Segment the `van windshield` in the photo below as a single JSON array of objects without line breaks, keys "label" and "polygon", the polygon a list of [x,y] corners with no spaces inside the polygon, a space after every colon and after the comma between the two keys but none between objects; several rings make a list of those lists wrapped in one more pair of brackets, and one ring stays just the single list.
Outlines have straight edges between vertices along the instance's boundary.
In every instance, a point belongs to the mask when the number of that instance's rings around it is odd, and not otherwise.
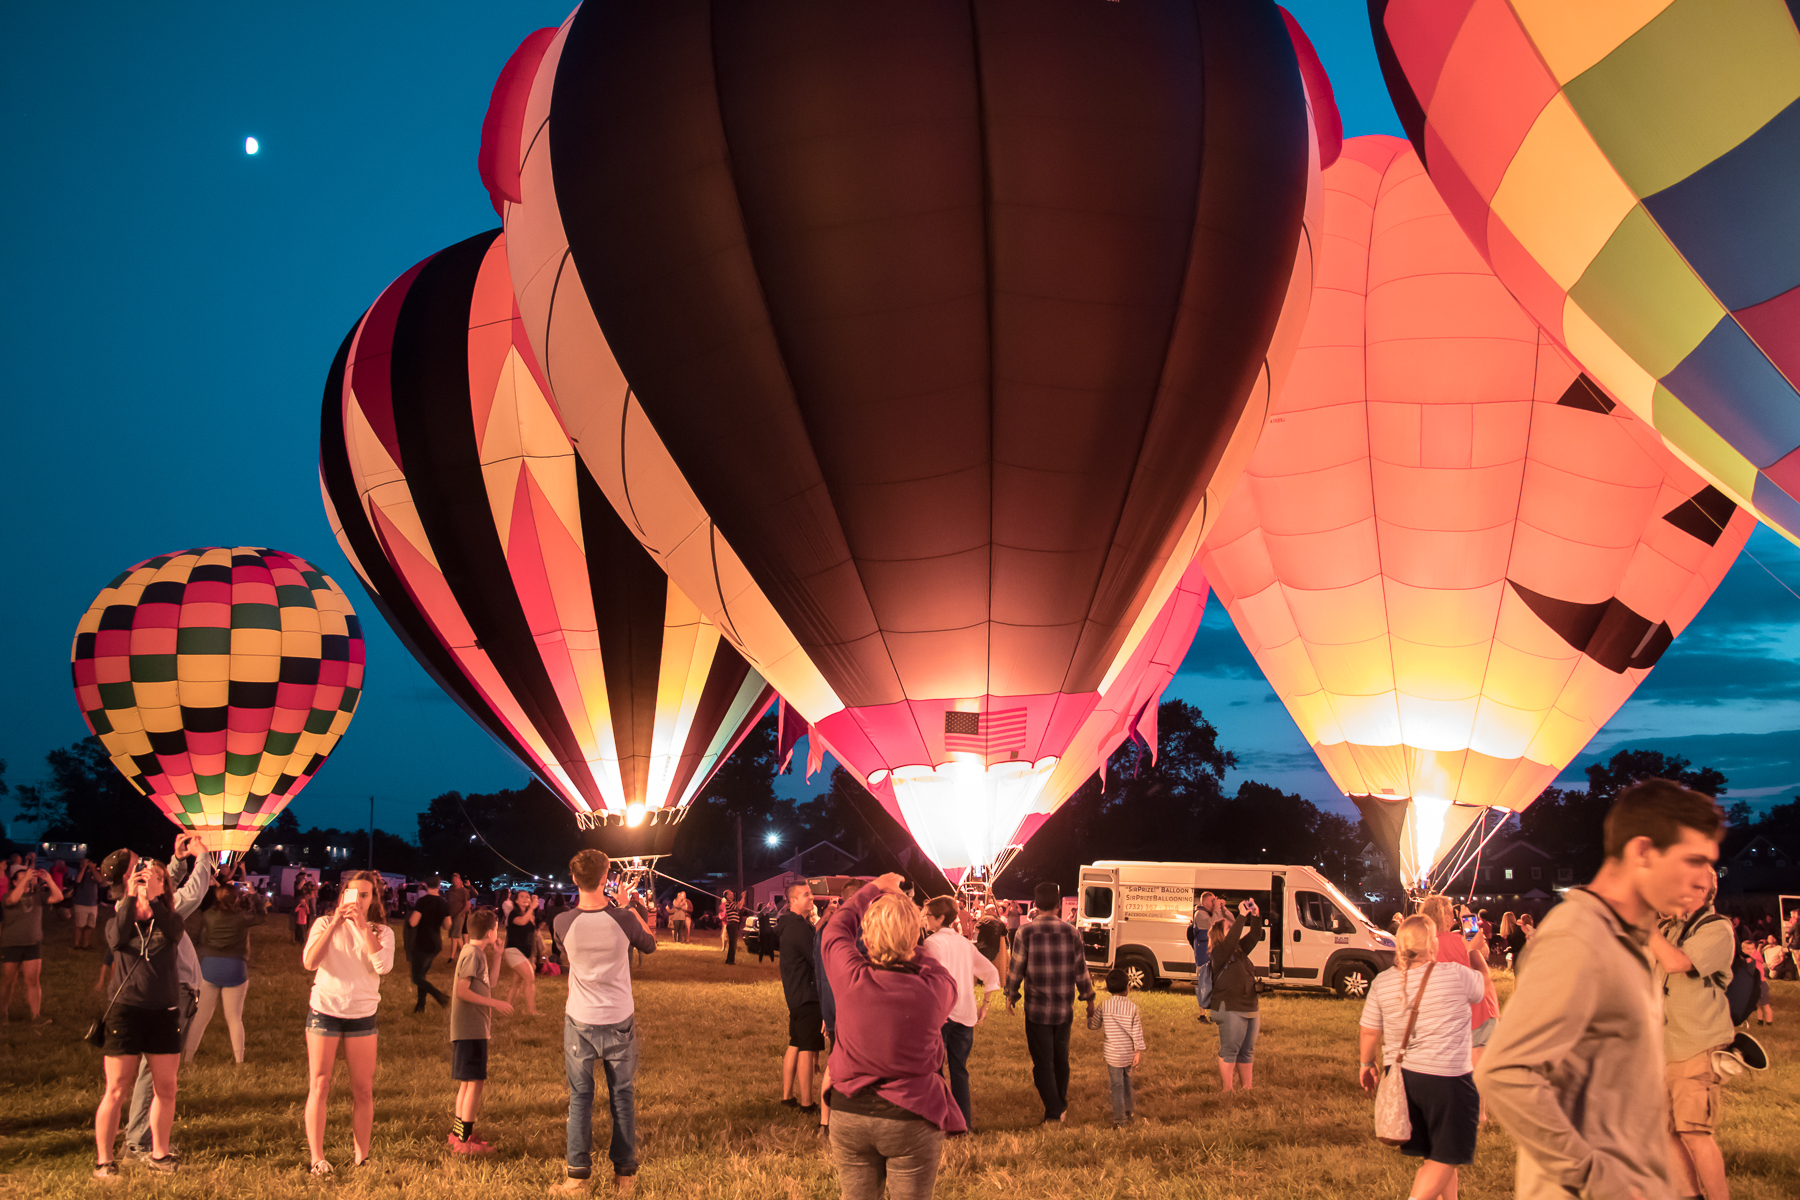
[{"label": "van windshield", "polygon": [[1359,907],[1349,899],[1332,883],[1320,876],[1318,881],[1334,902],[1355,919],[1361,922],[1370,929],[1379,931],[1379,927],[1375,925]]}]

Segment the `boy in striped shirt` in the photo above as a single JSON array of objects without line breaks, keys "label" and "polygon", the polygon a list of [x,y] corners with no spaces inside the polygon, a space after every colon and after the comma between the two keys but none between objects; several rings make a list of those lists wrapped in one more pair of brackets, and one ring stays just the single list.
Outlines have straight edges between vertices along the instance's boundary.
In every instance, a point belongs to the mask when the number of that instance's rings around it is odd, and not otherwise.
[{"label": "boy in striped shirt", "polygon": [[1128,978],[1124,969],[1115,967],[1106,975],[1105,984],[1109,996],[1099,1008],[1104,1034],[1103,1055],[1110,1083],[1115,1128],[1124,1128],[1130,1123],[1133,1111],[1131,1072],[1140,1062],[1145,1045],[1140,1012],[1137,1005],[1127,998]]}]

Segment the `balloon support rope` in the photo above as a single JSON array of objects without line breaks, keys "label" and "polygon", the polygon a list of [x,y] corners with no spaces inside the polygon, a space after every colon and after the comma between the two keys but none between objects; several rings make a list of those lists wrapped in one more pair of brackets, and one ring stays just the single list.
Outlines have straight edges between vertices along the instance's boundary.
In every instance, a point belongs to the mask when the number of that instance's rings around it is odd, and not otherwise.
[{"label": "balloon support rope", "polygon": [[459,808],[469,826],[481,844],[514,869],[520,877],[529,876],[536,880],[536,873],[528,871],[499,852],[488,840],[469,815],[464,804],[460,793],[452,793],[457,795]]}]

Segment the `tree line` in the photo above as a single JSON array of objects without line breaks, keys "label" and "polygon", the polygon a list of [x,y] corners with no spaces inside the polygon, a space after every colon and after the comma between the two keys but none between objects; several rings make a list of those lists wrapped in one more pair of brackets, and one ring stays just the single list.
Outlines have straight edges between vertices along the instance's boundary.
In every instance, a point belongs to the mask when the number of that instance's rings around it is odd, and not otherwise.
[{"label": "tree line", "polygon": [[[1000,893],[1024,897],[1042,879],[1071,885],[1081,864],[1104,858],[1313,865],[1348,892],[1361,890],[1367,826],[1268,784],[1246,779],[1229,795],[1223,781],[1237,761],[1197,707],[1171,699],[1160,706],[1158,753],[1129,741],[1046,822],[1000,878]],[[664,870],[675,876],[719,878],[734,887],[740,867],[750,883],[778,873],[797,851],[828,842],[857,860],[861,873],[901,870],[935,890],[944,884],[899,823],[846,771],[837,767],[811,799],[797,800],[776,794],[777,738],[773,716],[760,723],[716,774],[681,823]],[[416,875],[457,871],[482,880],[502,875],[561,876],[573,851],[597,839],[576,829],[568,811],[551,791],[535,780],[523,787],[487,793],[446,792],[430,799],[409,837],[376,828],[373,857],[379,869]],[[14,788],[21,818],[44,826],[44,840],[86,842],[96,858],[123,844],[151,854],[167,854],[176,829],[115,770],[97,739],[91,737],[46,755],[47,780]],[[1724,773],[1655,751],[1625,750],[1587,768],[1588,790],[1549,788],[1519,816],[1518,835],[1562,857],[1585,879],[1601,862],[1601,819],[1620,789],[1639,778],[1662,776],[1722,798],[1729,791]],[[259,841],[270,861],[362,867],[371,856],[367,829],[302,828],[292,806],[280,813]],[[1782,845],[1800,845],[1800,797],[1756,819],[1748,802],[1728,808],[1734,828],[1750,827]],[[6,794],[5,765],[0,762],[0,795]]]}]

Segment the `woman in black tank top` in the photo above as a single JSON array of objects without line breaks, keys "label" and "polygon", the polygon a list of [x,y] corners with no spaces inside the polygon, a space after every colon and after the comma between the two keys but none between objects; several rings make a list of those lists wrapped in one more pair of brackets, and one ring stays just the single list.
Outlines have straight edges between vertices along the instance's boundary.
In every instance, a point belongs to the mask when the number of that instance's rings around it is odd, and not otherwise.
[{"label": "woman in black tank top", "polygon": [[[524,990],[523,1012],[531,1017],[537,1015],[535,974],[541,953],[541,944],[538,934],[537,898],[534,894],[521,890],[513,893],[513,912],[505,927],[505,948],[503,958],[503,973],[510,972],[516,975]],[[509,1002],[518,989],[516,984],[508,993]]]}]

